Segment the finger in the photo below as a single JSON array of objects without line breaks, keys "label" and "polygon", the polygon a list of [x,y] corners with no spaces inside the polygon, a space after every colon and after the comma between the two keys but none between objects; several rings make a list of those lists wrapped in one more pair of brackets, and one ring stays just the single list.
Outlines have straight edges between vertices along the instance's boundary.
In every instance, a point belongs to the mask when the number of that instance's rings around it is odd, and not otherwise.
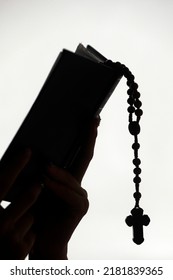
[{"label": "finger", "polygon": [[46,179],[45,177],[45,183],[48,188],[53,191],[54,194],[59,198],[72,207],[72,210],[76,210],[77,208],[81,212],[85,214],[88,209],[89,204],[86,191],[85,192],[85,196],[84,193],[82,195],[70,188],[69,188],[65,185],[56,182],[47,177]]},{"label": "finger", "polygon": [[26,214],[20,218],[18,222],[17,222],[15,226],[16,230],[18,233],[20,237],[20,239],[23,239],[25,235],[26,235],[33,225],[34,221],[34,219],[32,215],[28,213]]},{"label": "finger", "polygon": [[4,211],[5,211],[4,218],[5,219],[7,224],[12,223],[16,223],[32,206],[35,203],[41,192],[41,185],[39,184],[35,184],[23,194],[19,197],[7,207]]},{"label": "finger", "polygon": [[25,236],[20,247],[20,259],[25,259],[27,256],[31,251],[34,245],[36,239],[36,235],[31,229]]},{"label": "finger", "polygon": [[26,150],[21,153],[20,153],[13,158],[7,163],[4,166],[0,165],[0,202],[4,198],[20,173],[24,168],[29,161],[31,157],[31,151],[30,149],[26,149]]},{"label": "finger", "polygon": [[0,241],[2,241],[0,253],[0,259],[5,260],[21,260],[26,258],[26,257],[30,252],[33,246],[36,239],[36,236],[31,230],[28,232],[27,233],[23,239],[20,238],[17,231],[13,230],[4,236],[3,240]]},{"label": "finger", "polygon": [[[48,177],[52,179],[54,181],[60,184],[65,185],[70,189],[76,192],[80,195],[85,195],[85,191],[86,192],[81,186],[79,182],[67,171],[54,165],[49,165],[47,168],[47,173]],[[44,182],[47,187],[47,176],[44,177]]]},{"label": "finger", "polygon": [[80,183],[88,167],[90,162],[93,157],[95,144],[96,143],[97,133],[97,129],[99,125],[100,121],[100,118],[98,117],[93,120],[91,124],[87,138],[82,147],[80,151],[71,168],[70,167],[70,172]]}]

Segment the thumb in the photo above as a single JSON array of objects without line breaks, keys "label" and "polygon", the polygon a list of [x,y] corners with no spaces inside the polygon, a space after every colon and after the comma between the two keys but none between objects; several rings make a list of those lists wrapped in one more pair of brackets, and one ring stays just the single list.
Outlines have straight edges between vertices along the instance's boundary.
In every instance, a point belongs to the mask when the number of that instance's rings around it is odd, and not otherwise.
[{"label": "thumb", "polygon": [[75,177],[78,182],[81,182],[84,175],[88,167],[90,162],[92,159],[93,158],[95,145],[98,132],[98,127],[100,123],[100,117],[95,117],[97,118],[94,118],[89,128],[89,130],[85,140],[75,160],[70,169],[70,173]]}]

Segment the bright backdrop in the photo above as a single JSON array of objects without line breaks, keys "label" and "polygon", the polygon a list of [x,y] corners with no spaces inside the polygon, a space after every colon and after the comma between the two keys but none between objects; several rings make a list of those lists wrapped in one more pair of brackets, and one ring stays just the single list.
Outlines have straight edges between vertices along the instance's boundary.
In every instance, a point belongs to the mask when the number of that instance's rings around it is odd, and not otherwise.
[{"label": "bright backdrop", "polygon": [[79,0],[70,1],[64,0],[0,0],[0,156],[3,154],[41,88],[53,63],[60,51],[64,48],[74,51],[79,42],[92,45],[107,57],[115,61],[119,61],[127,65],[135,75],[142,97],[144,115],[141,122],[142,129],[139,140],[141,144],[140,155],[142,162],[142,178],[141,189],[142,195],[141,206],[151,218],[151,224],[145,228],[145,241],[140,247],[132,242],[132,229],[126,226],[124,220],[134,205],[134,200],[132,195],[134,191],[133,180],[133,166],[131,162],[133,157],[131,146],[133,139],[129,134],[127,128],[128,124],[126,86],[125,79],[122,80],[101,114],[101,121],[94,158],[82,184],[88,190],[90,201],[90,208],[88,213],[77,228],[69,245],[69,259],[172,259],[173,255],[173,131],[173,90],[172,71],[173,57],[172,53],[173,47],[172,29],[173,25],[173,0],[140,0],[106,0]]}]

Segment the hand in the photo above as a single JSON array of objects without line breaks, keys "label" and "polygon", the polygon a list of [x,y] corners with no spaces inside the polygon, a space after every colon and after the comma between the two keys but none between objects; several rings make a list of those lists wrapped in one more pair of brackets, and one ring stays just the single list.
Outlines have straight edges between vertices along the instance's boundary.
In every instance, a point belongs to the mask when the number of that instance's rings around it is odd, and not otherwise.
[{"label": "hand", "polygon": [[[28,190],[13,202],[7,207],[5,209],[0,205],[0,259],[2,260],[19,259],[23,259],[27,256],[31,249],[34,243],[35,239],[35,235],[32,231],[31,228],[33,224],[33,217],[29,211],[31,207],[35,202],[39,195],[41,190],[41,186],[35,184]],[[14,158],[9,163],[5,168],[1,168],[0,175],[0,202],[4,199],[15,182],[19,174],[29,161],[31,154],[30,150],[26,150],[25,152],[21,154]]]},{"label": "hand", "polygon": [[47,166],[47,173],[44,182],[45,186],[45,194],[44,198],[47,198],[47,202],[45,202],[43,206],[43,201],[40,201],[40,205],[36,207],[41,210],[38,219],[38,229],[40,233],[38,235],[32,252],[30,255],[30,259],[67,259],[67,245],[75,229],[82,218],[87,212],[89,204],[86,191],[81,186],[81,182],[87,168],[93,156],[94,147],[97,134],[97,127],[100,120],[94,120],[91,126],[89,135],[71,171],[72,174],[63,169],[61,169],[53,165]]}]

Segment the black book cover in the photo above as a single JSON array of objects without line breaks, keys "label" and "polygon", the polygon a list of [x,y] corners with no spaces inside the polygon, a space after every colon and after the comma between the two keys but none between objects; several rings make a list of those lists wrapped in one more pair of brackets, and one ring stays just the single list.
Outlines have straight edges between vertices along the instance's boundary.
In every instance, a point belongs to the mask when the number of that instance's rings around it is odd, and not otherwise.
[{"label": "black book cover", "polygon": [[[34,174],[41,172],[42,166],[46,163],[50,161],[59,166],[68,169],[73,162],[76,154],[82,144],[82,139],[86,132],[88,125],[93,117],[100,112],[121,78],[122,74],[119,64],[112,68],[103,63],[96,62],[64,49],[59,55],[39,94],[30,110],[6,151],[3,156],[0,163],[0,168],[8,163],[10,157],[22,148],[31,147],[33,154],[30,165],[24,173],[24,177],[30,177]],[[15,187],[15,194],[17,191],[17,187]]]}]

